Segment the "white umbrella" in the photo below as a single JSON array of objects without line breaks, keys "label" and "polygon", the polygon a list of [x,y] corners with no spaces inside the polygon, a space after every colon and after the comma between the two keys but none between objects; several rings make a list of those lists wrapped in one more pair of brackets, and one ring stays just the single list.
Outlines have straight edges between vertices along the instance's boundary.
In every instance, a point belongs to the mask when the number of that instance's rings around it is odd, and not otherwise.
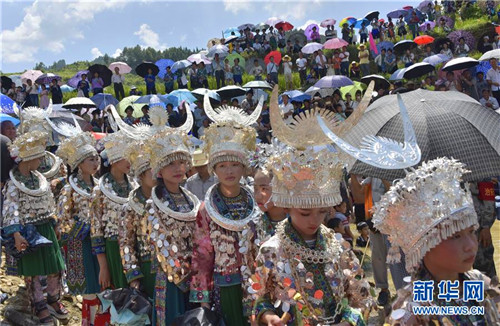
[{"label": "white umbrella", "polygon": [[322,49],[324,45],[316,42],[306,44],[304,47],[302,47],[301,51],[306,54],[310,54],[314,53],[314,52]]},{"label": "white umbrella", "polygon": [[311,96],[313,96],[317,93],[318,93],[323,97],[329,96],[333,95],[334,89],[335,88],[319,88],[314,86],[310,86],[305,92],[305,94],[307,94]]},{"label": "white umbrella", "polygon": [[220,44],[213,46],[209,49],[207,56],[209,57],[213,57],[216,55],[214,54],[219,54],[219,57],[227,56],[229,51],[228,47],[224,45]]},{"label": "white umbrella", "polygon": [[68,109],[73,109],[90,108],[94,108],[97,106],[96,105],[93,101],[86,97],[75,97],[70,99],[61,107]]},{"label": "white umbrella", "polygon": [[172,70],[174,70],[183,69],[188,67],[192,65],[192,62],[191,62],[187,60],[181,60],[176,62],[171,66]]},{"label": "white umbrella", "polygon": [[500,59],[500,49],[496,49],[494,50],[488,51],[482,55],[479,59],[479,61],[487,61],[493,58]]},{"label": "white umbrella", "polygon": [[186,59],[189,61],[193,63],[198,63],[196,64],[203,62],[206,64],[210,64],[212,62],[203,54],[198,53],[196,54],[191,55]]},{"label": "white umbrella", "polygon": [[272,17],[266,20],[266,24],[268,24],[268,25],[273,27],[278,23],[283,22],[283,20],[277,17]]},{"label": "white umbrella", "polygon": [[259,88],[272,90],[272,88],[268,82],[266,81],[251,81],[242,86],[244,88]]},{"label": "white umbrella", "polygon": [[442,69],[444,71],[451,71],[465,69],[473,67],[479,64],[479,61],[475,59],[468,57],[459,57],[461,58],[456,58],[451,60],[446,63]]}]

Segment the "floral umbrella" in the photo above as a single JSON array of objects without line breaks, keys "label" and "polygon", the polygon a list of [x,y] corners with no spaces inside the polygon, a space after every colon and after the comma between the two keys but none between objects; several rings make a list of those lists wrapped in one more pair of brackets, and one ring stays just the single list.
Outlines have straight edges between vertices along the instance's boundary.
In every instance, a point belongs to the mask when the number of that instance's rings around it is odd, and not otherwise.
[{"label": "floral umbrella", "polygon": [[334,26],[336,24],[336,20],[334,19],[327,19],[323,20],[320,24],[320,26],[325,28],[329,26]]},{"label": "floral umbrella", "polygon": [[451,32],[447,37],[454,43],[455,47],[459,45],[459,39],[463,37],[465,42],[468,46],[470,50],[475,49],[476,41],[474,36],[470,32],[463,30],[458,30]]},{"label": "floral umbrella", "polygon": [[436,24],[435,22],[431,21],[426,21],[419,26],[419,30],[424,32],[428,30],[432,31],[435,28]]},{"label": "floral umbrella", "polygon": [[453,28],[454,24],[454,20],[451,18],[447,16],[441,16],[439,19],[438,26],[441,26],[440,21],[443,20],[445,21],[445,25],[449,27],[449,28]]}]

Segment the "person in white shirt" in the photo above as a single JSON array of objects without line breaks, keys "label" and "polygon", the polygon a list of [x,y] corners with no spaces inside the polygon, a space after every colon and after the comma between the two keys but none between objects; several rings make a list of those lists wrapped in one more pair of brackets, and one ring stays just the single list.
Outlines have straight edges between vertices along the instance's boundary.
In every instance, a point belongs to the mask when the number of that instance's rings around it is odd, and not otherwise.
[{"label": "person in white shirt", "polygon": [[342,49],[342,51],[339,55],[339,56],[341,59],[341,74],[345,76],[348,76],[349,64],[349,57],[350,53],[347,51],[347,47],[345,45]]},{"label": "person in white shirt", "polygon": [[497,100],[494,97],[490,96],[490,93],[488,89],[483,89],[482,92],[482,97],[480,100],[481,105],[485,107],[493,110],[497,110],[499,108],[499,104]]},{"label": "person in white shirt", "polygon": [[264,72],[264,71],[262,67],[259,63],[258,59],[254,59],[254,65],[250,70],[250,74],[253,75],[254,75],[255,79],[259,81],[262,80],[262,75]]},{"label": "person in white shirt", "polygon": [[285,86],[287,90],[291,90],[293,89],[292,72],[292,64],[290,56],[286,55],[285,55],[282,62],[285,80]]},{"label": "person in white shirt", "polygon": [[193,167],[196,169],[197,173],[188,178],[185,185],[185,188],[194,194],[200,201],[204,201],[206,192],[210,187],[218,182],[216,176],[209,173],[208,168],[208,156],[202,150],[198,149],[193,153]]},{"label": "person in white shirt", "polygon": [[272,56],[270,57],[270,61],[267,65],[267,75],[271,76],[270,77],[270,80],[276,84],[278,84],[278,67],[276,63],[274,61],[274,57]]},{"label": "person in white shirt", "polygon": [[327,66],[327,61],[326,57],[323,53],[322,50],[319,50],[315,60],[318,66],[318,70],[320,77],[322,77],[326,76]]},{"label": "person in white shirt", "polygon": [[493,58],[489,61],[492,67],[487,73],[486,75],[486,79],[488,83],[491,87],[492,96],[498,101],[500,101],[500,68],[498,67],[498,63],[496,58]]},{"label": "person in white shirt", "polygon": [[304,85],[305,81],[306,81],[307,69],[307,59],[305,58],[304,57],[302,52],[300,50],[299,54],[299,58],[296,61],[296,63],[299,73],[301,84],[301,86]]},{"label": "person in white shirt", "polygon": [[116,99],[119,101],[125,97],[124,88],[123,86],[124,82],[124,76],[120,74],[119,70],[119,66],[114,68],[115,73],[112,76],[111,80],[113,84]]},{"label": "person in white shirt", "polygon": [[285,122],[288,124],[292,123],[294,119],[293,118],[294,109],[293,105],[289,102],[289,98],[288,95],[284,94],[283,93],[282,98],[283,103],[279,106]]},{"label": "person in white shirt", "polygon": [[39,106],[38,86],[37,86],[36,82],[35,84],[29,79],[27,79],[27,82],[26,93],[32,106]]}]

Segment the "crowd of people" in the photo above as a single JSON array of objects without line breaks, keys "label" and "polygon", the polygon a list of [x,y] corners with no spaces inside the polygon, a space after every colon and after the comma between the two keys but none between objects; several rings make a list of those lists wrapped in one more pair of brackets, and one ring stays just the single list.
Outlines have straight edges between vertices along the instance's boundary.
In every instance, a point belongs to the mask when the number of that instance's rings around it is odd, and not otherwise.
[{"label": "crowd of people", "polygon": [[[101,110],[83,110],[75,113],[90,124],[93,134],[77,124],[60,123],[49,118],[53,104],[62,102],[62,93],[56,79],[49,88],[38,94],[32,81],[27,79],[25,87],[1,90],[24,108],[15,112],[22,122],[17,128],[10,120],[1,122],[2,243],[8,273],[24,278],[32,310],[41,325],[52,325],[53,317],[66,322],[70,316],[61,299],[64,294],[82,295],[82,325],[104,325],[125,319],[124,299],[138,304],[127,312],[128,325],[185,325],[192,311],[207,318],[222,318],[226,325],[367,325],[369,315],[378,305],[388,309],[383,321],[391,325],[496,325],[500,323],[500,289],[493,254],[491,228],[496,219],[495,202],[490,199],[499,183],[494,177],[486,182],[462,182],[467,168],[459,161],[445,157],[422,163],[395,182],[349,173],[341,149],[331,150],[332,138],[323,132],[312,112],[334,112],[335,119],[325,124],[342,139],[355,125],[369,104],[390,93],[408,92],[420,87],[438,91],[461,91],[478,100],[486,109],[498,110],[500,99],[500,71],[496,59],[490,59],[491,69],[486,73],[466,70],[458,76],[451,71],[441,83],[431,74],[421,84],[396,82],[388,88],[369,85],[367,91],[314,93],[310,99],[297,99],[275,87],[268,101],[254,98],[254,90],[248,90],[243,101],[224,97],[215,109],[208,95],[190,104],[166,105],[155,94],[136,119],[132,105],[126,108],[122,117],[112,105]],[[407,35],[407,27],[415,38],[423,21],[415,14],[407,23],[401,18],[396,25],[376,19],[359,29],[359,63],[352,64],[346,46],[328,58],[320,49],[309,58],[285,36],[284,30],[242,30],[243,39],[229,43],[230,51],[266,53],[279,48],[285,55],[280,65],[272,59],[264,69],[256,59],[250,72],[256,79],[278,84],[278,74],[283,71],[288,89],[293,89],[292,72],[297,68],[302,85],[329,74],[367,76],[375,64],[381,72],[392,72],[398,63],[391,49],[384,49],[374,58],[364,43],[372,38],[377,42]],[[216,54],[208,70],[203,62],[173,73],[169,66],[163,79],[166,94],[184,86],[208,88],[207,75],[214,74],[218,88],[229,83],[242,84],[243,71],[236,58],[233,66]],[[415,284],[455,282],[458,296],[446,300],[437,295],[422,301],[415,293]],[[413,306],[483,307],[484,315],[416,315]],[[471,1],[428,2],[427,21],[439,21],[443,15],[469,5]],[[77,88],[81,97],[104,92],[102,80],[97,73],[90,81],[83,74]],[[483,296],[466,297],[465,282],[484,281]],[[124,76],[116,69],[112,78],[117,98],[124,97]],[[367,247],[371,249],[371,267],[375,284],[370,283],[362,267]],[[453,53],[444,42],[442,54],[464,56],[470,50],[461,41]],[[145,77],[147,93],[156,94],[156,77],[150,70]],[[347,43],[355,42],[352,25],[345,24],[340,32]],[[400,59],[405,67],[417,62],[416,53],[409,50]],[[325,34],[327,41],[336,37],[336,30],[329,24]],[[322,41],[319,30],[313,30],[311,40]],[[397,293],[390,293],[388,270]],[[423,48],[424,57],[433,55],[431,46]],[[106,133],[101,140],[95,132]]]}]

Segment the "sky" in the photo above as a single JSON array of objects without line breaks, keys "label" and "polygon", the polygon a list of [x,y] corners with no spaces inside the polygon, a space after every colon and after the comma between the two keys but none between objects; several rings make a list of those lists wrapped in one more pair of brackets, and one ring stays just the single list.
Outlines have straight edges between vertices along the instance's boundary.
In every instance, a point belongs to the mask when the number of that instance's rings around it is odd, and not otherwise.
[{"label": "sky", "polygon": [[148,46],[158,49],[180,46],[190,48],[205,48],[208,40],[215,37],[220,38],[223,30],[246,23],[261,23],[272,17],[278,17],[291,23],[297,28],[304,27],[313,22],[318,23],[327,18],[333,18],[338,21],[347,16],[362,17],[367,13],[374,10],[379,10],[383,19],[387,12],[408,5],[416,6],[420,1],[409,0],[405,1],[378,1],[374,0],[356,1],[329,0],[271,1],[251,1],[231,0],[209,1],[169,1],[141,0],[131,1],[121,0],[91,1],[87,0],[57,1],[38,0],[34,1],[10,0],[0,0],[0,39],[1,53],[0,70],[4,73],[21,72],[34,67],[36,62],[44,62],[47,66],[63,58],[67,64],[81,60],[91,60],[106,53],[115,58],[123,47]]}]

